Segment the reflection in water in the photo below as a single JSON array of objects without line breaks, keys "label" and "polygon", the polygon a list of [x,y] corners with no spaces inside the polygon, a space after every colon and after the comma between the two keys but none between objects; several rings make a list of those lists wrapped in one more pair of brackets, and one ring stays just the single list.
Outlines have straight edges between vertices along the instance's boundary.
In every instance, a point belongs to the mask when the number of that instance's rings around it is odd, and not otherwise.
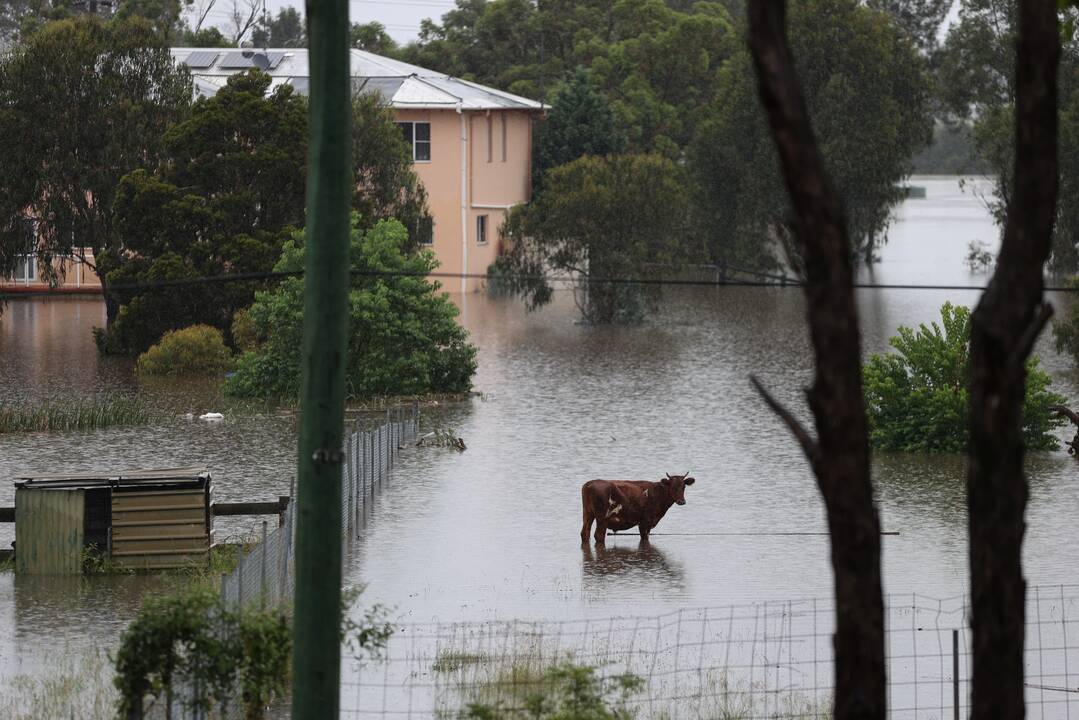
[{"label": "reflection in water", "polygon": [[[684,593],[686,586],[685,573],[680,563],[672,560],[648,540],[641,539],[636,547],[612,544],[592,547],[591,543],[582,544],[583,570],[585,589],[592,591],[604,589],[603,585],[635,587],[652,584],[665,591],[680,595]],[[616,542],[618,538],[608,535],[608,543]]]}]

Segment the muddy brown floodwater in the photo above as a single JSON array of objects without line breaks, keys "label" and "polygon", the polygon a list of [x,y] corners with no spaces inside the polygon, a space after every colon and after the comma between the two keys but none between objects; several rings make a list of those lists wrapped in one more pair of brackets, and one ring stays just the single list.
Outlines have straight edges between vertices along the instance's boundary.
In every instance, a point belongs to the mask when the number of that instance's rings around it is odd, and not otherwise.
[{"label": "muddy brown floodwater", "polygon": [[[801,390],[812,374],[802,295],[799,289],[723,287],[669,289],[661,313],[640,327],[591,327],[579,324],[571,297],[560,292],[551,306],[530,315],[517,300],[476,295],[455,298],[480,353],[476,386],[485,396],[425,413],[423,423],[451,428],[468,444],[467,452],[430,448],[405,450],[363,536],[346,549],[346,580],[367,586],[364,600],[384,602],[403,620],[563,619],[660,613],[680,608],[831,596],[831,578],[822,508],[810,470],[786,431],[752,391],[747,378],[752,372],[807,419]],[[0,505],[12,504],[10,476],[25,471],[74,471],[93,468],[204,463],[213,469],[221,499],[270,499],[287,492],[295,457],[295,420],[261,406],[228,403],[209,384],[139,386],[127,362],[97,358],[89,331],[105,317],[97,300],[12,301],[0,321],[0,400],[117,392],[142,394],[170,419],[154,427],[71,434],[0,436]],[[875,454],[873,468],[884,529],[898,532],[883,539],[885,592],[947,597],[964,593],[967,575],[963,457]],[[36,674],[60,648],[111,647],[142,593],[162,586],[159,580],[129,577],[65,581],[19,578],[0,575],[0,690],[18,674]],[[901,206],[877,265],[861,271],[861,280],[892,284],[982,284],[987,275],[970,272],[962,261],[971,239],[996,246],[997,232],[979,198],[952,178],[915,178],[929,196]],[[1079,464],[1062,451],[1030,455],[1031,496],[1024,561],[1031,584],[1071,584],[1079,566],[1079,545],[1071,541],[1079,511]],[[650,547],[640,549],[635,534],[611,538],[605,550],[580,548],[580,484],[591,478],[654,478],[690,470],[698,481],[655,529]],[[897,327],[935,320],[942,302],[974,305],[977,292],[897,289],[857,291],[866,352],[883,352]],[[1048,332],[1036,348],[1058,391],[1079,399],[1079,374],[1054,350]],[[227,421],[214,425],[186,422],[183,412],[224,411]],[[223,526],[218,536],[253,529],[241,523]],[[11,541],[10,527],[0,527],[0,543]],[[1051,297],[1060,312],[1071,298]]]}]

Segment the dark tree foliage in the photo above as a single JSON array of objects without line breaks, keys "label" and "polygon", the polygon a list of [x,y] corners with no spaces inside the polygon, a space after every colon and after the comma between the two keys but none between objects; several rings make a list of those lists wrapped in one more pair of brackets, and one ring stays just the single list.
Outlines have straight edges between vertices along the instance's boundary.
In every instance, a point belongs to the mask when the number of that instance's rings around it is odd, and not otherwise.
[{"label": "dark tree foliage", "polygon": [[[955,116],[973,122],[973,138],[978,153],[989,166],[995,182],[995,193],[989,205],[1003,233],[1006,209],[1014,191],[1012,183],[1014,171],[1015,50],[1018,29],[1016,3],[997,0],[962,0],[958,22],[952,25],[939,56],[939,81],[945,106]],[[1050,266],[1053,271],[1072,273],[1079,271],[1079,130],[1079,41],[1072,35],[1062,45],[1058,88],[1060,191],[1057,206]],[[1074,20],[1076,12],[1073,8],[1062,11]]]},{"label": "dark tree foliage", "polygon": [[505,229],[511,248],[498,262],[494,271],[505,289],[524,296],[531,309],[550,301],[552,289],[544,274],[551,269],[576,278],[575,297],[584,319],[594,323],[637,322],[654,307],[660,286],[618,282],[654,274],[654,265],[670,267],[683,256],[686,203],[681,168],[659,155],[613,155],[605,157],[587,156],[550,170],[544,182],[544,192],[535,202],[512,213]]},{"label": "dark tree foliage", "polygon": [[[188,119],[171,127],[165,135],[165,160],[154,170],[138,170],[122,179],[115,206],[117,218],[116,240],[98,261],[109,285],[149,284],[155,281],[270,271],[284,242],[305,224],[305,193],[308,123],[306,100],[284,85],[266,95],[272,78],[262,72],[252,71],[231,77],[227,85],[212,98],[199,100]],[[389,112],[374,95],[362,95],[354,101],[352,162],[356,187],[352,202],[369,226],[382,218],[397,217],[413,229],[409,247],[415,247],[427,216],[425,193],[412,171],[410,151]],[[252,303],[256,282],[228,282],[117,292],[116,297],[123,305],[116,320],[97,334],[100,349],[109,353],[140,354],[166,331],[203,323],[230,333],[234,313]]]},{"label": "dark tree foliage", "polygon": [[[932,125],[929,103],[930,87],[924,62],[904,33],[900,32],[886,14],[865,7],[854,0],[807,0],[791,5],[789,21],[790,41],[806,102],[813,117],[816,137],[837,191],[843,198],[853,250],[872,261],[875,246],[882,242],[894,207],[902,200],[897,183],[911,171],[911,155],[930,142]],[[796,268],[800,263],[790,243],[793,229],[788,220],[790,209],[776,165],[769,159],[776,156],[756,96],[748,53],[742,53],[725,66],[708,118],[700,127],[688,157],[701,193],[695,205],[701,209],[701,224],[712,260],[730,260],[763,267],[778,263],[781,248]]]},{"label": "dark tree foliage", "polygon": [[33,34],[0,61],[0,157],[4,157],[4,171],[0,176],[0,276],[11,272],[17,255],[28,251],[27,218],[36,223],[36,250],[43,276],[52,281],[58,280],[52,258],[79,254],[87,247],[97,256],[107,247],[115,232],[114,199],[122,176],[156,159],[162,147],[162,137],[168,124],[187,113],[192,92],[189,74],[173,62],[160,34],[146,21],[135,19],[106,23],[86,17],[50,24]]},{"label": "dark tree foliage", "polygon": [[555,0],[536,4],[527,0],[459,0],[456,9],[444,15],[441,24],[425,21],[418,41],[400,50],[401,59],[528,96],[542,98],[582,66],[589,68],[594,85],[606,95],[631,150],[678,156],[704,114],[704,105],[712,96],[718,70],[739,44],[729,15],[720,3],[702,2],[676,8],[660,0],[582,1]]},{"label": "dark tree foliage", "polygon": [[367,51],[384,56],[395,56],[399,50],[397,43],[387,32],[385,26],[378,22],[370,22],[368,23],[353,23],[350,28],[349,36],[351,48]]},{"label": "dark tree foliage", "polygon": [[575,74],[555,89],[551,101],[551,108],[546,118],[535,130],[535,154],[533,164],[533,191],[537,196],[542,192],[543,178],[547,171],[586,155],[603,156],[622,151],[624,139],[607,100],[592,84],[587,71],[579,67]]},{"label": "dark tree foliage", "polygon": [[294,7],[286,7],[278,11],[277,16],[266,16],[257,20],[252,33],[252,44],[257,47],[282,48],[303,48],[307,45],[306,23],[304,18]]},{"label": "dark tree foliage", "polygon": [[[171,127],[164,138],[167,161],[155,172],[140,169],[123,178],[116,197],[116,241],[99,259],[99,268],[109,286],[270,270],[284,240],[304,222],[307,115],[306,101],[284,85],[266,97],[271,77],[255,71],[233,76],[215,97],[198,101],[189,118]],[[192,287],[175,287],[115,294],[123,306],[116,320],[98,334],[99,347],[105,352],[139,354],[155,342],[165,331],[202,323],[227,331],[234,312],[250,303],[255,287],[249,283],[216,283]]]}]

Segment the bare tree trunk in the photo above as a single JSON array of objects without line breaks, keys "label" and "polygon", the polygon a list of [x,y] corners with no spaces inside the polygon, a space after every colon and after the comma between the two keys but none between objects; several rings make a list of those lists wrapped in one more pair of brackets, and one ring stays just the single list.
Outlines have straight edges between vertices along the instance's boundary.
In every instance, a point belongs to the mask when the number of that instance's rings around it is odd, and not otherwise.
[{"label": "bare tree trunk", "polygon": [[1024,717],[1023,663],[1025,583],[1020,562],[1028,490],[1023,468],[1022,410],[1027,360],[1036,339],[1051,314],[1050,306],[1042,302],[1044,265],[1050,252],[1057,197],[1057,111],[1056,76],[1060,45],[1056,0],[1022,0],[1019,4],[1019,34],[1016,62],[1016,129],[1013,195],[1009,201],[1002,247],[993,278],[972,316],[971,361],[971,436],[968,489],[973,650],[972,677],[972,719]]},{"label": "bare tree trunk", "polygon": [[854,296],[851,246],[841,200],[831,185],[815,139],[785,32],[785,1],[751,0],[748,6],[750,44],[758,76],[759,92],[780,157],[781,168],[794,211],[794,234],[804,260],[809,327],[816,360],[814,384],[806,393],[819,436],[815,441],[787,410],[773,400],[754,378],[753,383],[798,438],[813,469],[825,504],[829,529],[837,608],[835,647],[835,719],[884,719],[886,711],[883,610],[880,567],[880,526],[870,479],[868,429],[862,390],[860,340]]}]

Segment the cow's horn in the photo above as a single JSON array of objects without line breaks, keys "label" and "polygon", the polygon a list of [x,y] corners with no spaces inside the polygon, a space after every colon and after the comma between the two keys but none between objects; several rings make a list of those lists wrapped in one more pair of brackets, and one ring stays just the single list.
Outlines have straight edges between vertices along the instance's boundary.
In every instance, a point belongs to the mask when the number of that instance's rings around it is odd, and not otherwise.
[{"label": "cow's horn", "polygon": [[683,479],[687,477],[689,477],[689,471],[687,471],[682,475]]}]

